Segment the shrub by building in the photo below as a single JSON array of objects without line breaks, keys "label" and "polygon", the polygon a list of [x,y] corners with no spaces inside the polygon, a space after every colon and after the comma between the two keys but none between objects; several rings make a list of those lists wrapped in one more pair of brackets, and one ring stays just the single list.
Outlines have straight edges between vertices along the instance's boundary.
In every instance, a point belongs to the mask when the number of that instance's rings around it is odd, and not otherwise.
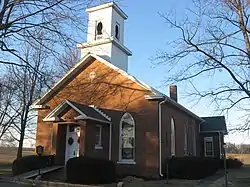
[{"label": "shrub by building", "polygon": [[92,158],[81,156],[79,157],[73,158],[68,161],[66,166],[67,182],[73,183],[76,184],[105,184],[112,183],[116,181],[116,173],[115,166],[113,162],[105,159],[99,158]]},{"label": "shrub by building", "polygon": [[41,168],[45,168],[45,167],[53,165],[53,155],[44,156],[30,155],[31,156],[26,156],[19,159],[14,160],[13,164],[12,165],[12,171],[13,175],[16,175],[27,172]]},{"label": "shrub by building", "polygon": [[200,157],[192,157],[186,156],[188,157],[174,157],[169,159],[165,159],[165,161],[163,165],[163,173],[166,178],[167,172],[167,163],[168,165],[168,174],[169,178],[173,178],[186,179],[195,180],[204,178],[212,175],[216,173],[216,172],[220,167],[220,162],[219,160],[214,158]]},{"label": "shrub by building", "polygon": [[[224,169],[224,160],[211,157],[198,157],[189,156],[185,157],[173,157],[169,159],[165,159],[165,161],[163,165],[163,173],[165,178],[167,174],[167,163],[168,165],[168,174],[169,178],[189,179],[192,180],[200,179],[213,175],[220,169]],[[236,159],[228,159],[226,160],[227,168],[230,169],[235,169],[240,168],[244,165],[243,164],[240,160]]]},{"label": "shrub by building", "polygon": [[[243,163],[239,160],[236,158],[228,158],[226,161],[226,165],[227,169],[237,169],[242,167],[243,165]],[[224,169],[224,161],[225,160],[221,159],[221,165],[220,163],[222,169],[223,167]]]}]

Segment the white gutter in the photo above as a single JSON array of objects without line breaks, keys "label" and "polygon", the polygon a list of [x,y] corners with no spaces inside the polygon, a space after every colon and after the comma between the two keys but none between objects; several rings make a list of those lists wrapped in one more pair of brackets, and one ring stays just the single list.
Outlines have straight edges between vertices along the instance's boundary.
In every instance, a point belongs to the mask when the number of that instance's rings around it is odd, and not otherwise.
[{"label": "white gutter", "polygon": [[221,142],[222,144],[221,139],[221,132],[218,132],[219,136],[219,145],[220,157],[221,160],[222,156],[222,152],[221,147],[222,149],[221,144],[222,146]]},{"label": "white gutter", "polygon": [[169,97],[165,95],[161,96],[163,95],[145,95],[144,98],[148,100],[153,100],[162,99],[166,98],[164,99],[167,100],[167,101],[175,106],[181,110],[192,116],[196,119],[203,121],[204,121],[204,120],[189,110]]},{"label": "white gutter", "polygon": [[162,137],[162,114],[161,105],[166,102],[168,102],[174,105],[188,114],[194,117],[194,118],[202,121],[199,125],[199,132],[200,130],[200,124],[204,122],[204,120],[199,117],[184,107],[167,96],[155,95],[146,95],[144,96],[146,100],[161,100],[163,101],[159,102],[159,110],[158,108],[159,116],[159,135],[159,168],[159,174],[161,177],[163,176],[162,171],[162,155],[161,157],[162,149],[161,141]]},{"label": "white gutter", "polygon": [[162,135],[162,112],[161,108],[162,109],[161,105],[167,101],[167,99],[166,97],[163,101],[159,102],[159,111],[158,109],[159,117],[159,139],[158,137],[159,145],[159,173],[160,177],[163,177],[162,170],[162,147],[161,143]]}]

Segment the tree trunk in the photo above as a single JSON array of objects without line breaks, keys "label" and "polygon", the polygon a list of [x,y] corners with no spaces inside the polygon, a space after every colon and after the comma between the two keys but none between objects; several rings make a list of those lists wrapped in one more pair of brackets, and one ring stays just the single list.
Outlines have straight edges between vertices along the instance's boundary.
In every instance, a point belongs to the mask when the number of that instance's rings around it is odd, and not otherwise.
[{"label": "tree trunk", "polygon": [[24,133],[25,135],[24,130],[23,128],[20,134],[20,138],[18,148],[17,155],[17,159],[23,158],[22,157],[23,144],[24,138]]}]

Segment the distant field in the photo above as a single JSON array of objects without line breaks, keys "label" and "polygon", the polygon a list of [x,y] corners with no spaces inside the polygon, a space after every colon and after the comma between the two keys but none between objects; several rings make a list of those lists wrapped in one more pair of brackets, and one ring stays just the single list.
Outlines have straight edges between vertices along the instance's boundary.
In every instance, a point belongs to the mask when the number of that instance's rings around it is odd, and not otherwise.
[{"label": "distant field", "polygon": [[250,165],[250,154],[227,154],[227,157],[231,157],[236,158],[240,160],[245,164]]},{"label": "distant field", "polygon": [[[16,158],[17,152],[17,148],[6,148],[0,147],[0,167],[2,164],[2,166],[11,164]],[[24,148],[23,152],[23,156],[31,155],[35,154],[35,153],[34,149],[30,148]]]}]

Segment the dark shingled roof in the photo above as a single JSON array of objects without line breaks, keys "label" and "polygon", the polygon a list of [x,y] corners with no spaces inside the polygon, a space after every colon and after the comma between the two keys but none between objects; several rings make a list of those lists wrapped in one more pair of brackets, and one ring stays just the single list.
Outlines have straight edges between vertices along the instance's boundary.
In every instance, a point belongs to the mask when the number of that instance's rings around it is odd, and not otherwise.
[{"label": "dark shingled roof", "polygon": [[94,118],[105,121],[109,122],[108,121],[103,115],[102,115],[98,112],[92,107],[82,104],[71,101],[68,101],[71,103],[85,114],[86,116]]},{"label": "dark shingled roof", "polygon": [[202,117],[203,121],[204,120],[206,121],[202,123],[200,125],[200,132],[225,132],[223,133],[227,134],[227,128],[225,118],[224,116],[215,116],[211,117]]}]

